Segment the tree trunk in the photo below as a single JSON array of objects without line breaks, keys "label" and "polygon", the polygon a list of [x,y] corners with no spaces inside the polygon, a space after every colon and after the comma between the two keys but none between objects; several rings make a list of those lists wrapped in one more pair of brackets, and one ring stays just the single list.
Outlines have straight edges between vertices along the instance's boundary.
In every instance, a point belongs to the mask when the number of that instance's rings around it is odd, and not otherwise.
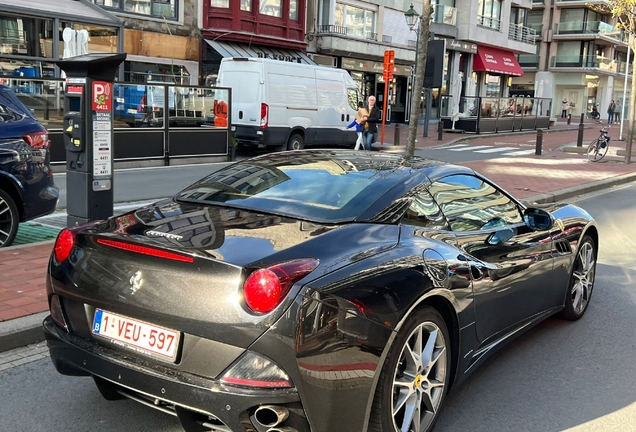
[{"label": "tree trunk", "polygon": [[416,72],[415,81],[413,87],[409,125],[408,138],[406,148],[406,156],[411,158],[414,154],[419,119],[421,108],[421,97],[424,80],[427,55],[427,49],[430,36],[430,18],[432,14],[432,8],[430,0],[425,0],[422,15],[419,24],[419,39],[416,51]]}]

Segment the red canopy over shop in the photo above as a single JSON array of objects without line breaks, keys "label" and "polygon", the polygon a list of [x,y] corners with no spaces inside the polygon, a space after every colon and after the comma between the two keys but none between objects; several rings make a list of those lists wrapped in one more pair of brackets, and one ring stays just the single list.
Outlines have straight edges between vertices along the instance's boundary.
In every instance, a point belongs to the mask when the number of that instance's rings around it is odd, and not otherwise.
[{"label": "red canopy over shop", "polygon": [[473,62],[473,70],[477,72],[486,72],[516,76],[523,76],[524,74],[516,58],[512,52],[491,47],[479,46]]}]

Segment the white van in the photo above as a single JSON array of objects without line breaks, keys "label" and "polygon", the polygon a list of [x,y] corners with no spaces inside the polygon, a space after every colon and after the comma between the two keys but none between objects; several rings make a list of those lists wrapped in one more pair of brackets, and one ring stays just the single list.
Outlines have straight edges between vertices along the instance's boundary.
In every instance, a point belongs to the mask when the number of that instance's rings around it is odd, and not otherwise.
[{"label": "white van", "polygon": [[273,147],[277,150],[295,150],[314,145],[340,145],[353,147],[356,140],[355,128],[347,130],[347,126],[354,120],[357,110],[358,97],[357,86],[348,73],[344,70],[312,65],[300,64],[268,59],[246,58],[224,58],[221,63],[216,86],[232,88],[231,113],[231,124],[240,146],[261,145]]}]

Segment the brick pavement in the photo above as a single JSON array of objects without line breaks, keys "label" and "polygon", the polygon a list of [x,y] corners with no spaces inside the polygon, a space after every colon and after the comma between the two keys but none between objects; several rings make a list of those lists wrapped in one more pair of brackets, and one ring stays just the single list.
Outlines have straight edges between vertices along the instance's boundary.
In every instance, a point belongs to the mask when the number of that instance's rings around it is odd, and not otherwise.
[{"label": "brick pavement", "polygon": [[[625,174],[636,172],[636,164],[627,166],[622,163],[622,158],[609,156],[601,163],[588,162],[585,155],[566,153],[556,150],[560,147],[575,142],[578,131],[555,131],[544,134],[543,143],[544,155],[538,156],[503,158],[469,162],[462,164],[482,173],[520,199],[552,192]],[[48,307],[45,292],[46,267],[52,248],[52,242],[47,243],[21,246],[0,250],[0,322],[45,311]],[[418,148],[442,145],[458,138],[476,138],[464,141],[471,145],[498,145],[526,147],[534,147],[535,132],[529,134],[504,136],[497,134],[477,136],[471,135],[445,134],[444,141],[437,141],[436,136],[425,139],[418,138]],[[584,131],[584,143],[589,142],[598,136],[598,126]],[[400,131],[403,135],[401,143],[405,144],[408,130],[405,125]],[[624,143],[612,140],[611,149],[624,147]],[[557,125],[556,130],[568,127],[565,123]]]}]

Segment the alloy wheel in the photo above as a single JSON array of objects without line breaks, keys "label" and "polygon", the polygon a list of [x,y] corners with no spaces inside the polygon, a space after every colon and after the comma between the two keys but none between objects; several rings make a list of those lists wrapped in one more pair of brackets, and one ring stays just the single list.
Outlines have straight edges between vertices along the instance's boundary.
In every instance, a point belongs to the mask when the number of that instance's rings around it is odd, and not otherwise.
[{"label": "alloy wheel", "polygon": [[392,406],[393,423],[396,431],[404,432],[425,432],[433,422],[440,407],[446,384],[447,350],[443,332],[435,323],[427,321],[418,325],[413,331],[404,345],[394,374],[392,392],[393,397]]},{"label": "alloy wheel", "polygon": [[573,273],[574,282],[571,291],[571,299],[574,312],[581,315],[584,312],[590,298],[594,282],[595,272],[595,255],[593,245],[589,242],[585,242],[581,247],[578,252],[575,263],[575,267]]},{"label": "alloy wheel", "polygon": [[0,195],[0,247],[5,246],[13,236],[14,224],[18,222],[14,218],[10,203]]}]

